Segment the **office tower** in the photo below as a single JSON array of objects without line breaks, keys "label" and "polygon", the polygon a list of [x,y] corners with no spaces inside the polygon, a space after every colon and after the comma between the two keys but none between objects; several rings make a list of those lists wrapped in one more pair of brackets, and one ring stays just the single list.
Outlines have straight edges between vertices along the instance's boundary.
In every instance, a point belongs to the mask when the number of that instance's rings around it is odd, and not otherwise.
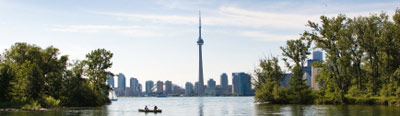
[{"label": "office tower", "polygon": [[208,82],[207,86],[208,84],[208,88],[213,89],[215,89],[216,85],[216,81],[212,80],[214,79],[209,79]]},{"label": "office tower", "polygon": [[228,87],[228,77],[226,73],[224,73],[219,77],[221,77],[220,80],[220,84],[222,89],[226,90]]},{"label": "office tower", "polygon": [[217,95],[216,94],[216,83],[213,79],[209,79],[207,85],[207,87],[205,91],[206,95],[213,96]]},{"label": "office tower", "polygon": [[138,90],[138,95],[141,96],[142,94],[142,84],[139,83]]},{"label": "office tower", "polygon": [[163,87],[164,85],[162,81],[157,81],[157,94],[163,94]]},{"label": "office tower", "polygon": [[147,95],[151,94],[152,93],[152,89],[154,85],[154,82],[151,80],[147,80],[149,81],[146,81],[145,85],[146,83],[146,90],[145,90]]},{"label": "office tower", "polygon": [[126,85],[126,79],[124,74],[122,73],[120,73],[117,75],[118,79],[118,86],[119,96],[124,96]]},{"label": "office tower", "polygon": [[313,55],[313,60],[319,60],[319,61],[323,60],[323,53],[320,51],[314,51],[312,55]]},{"label": "office tower", "polygon": [[171,94],[178,95],[185,94],[185,90],[179,86],[177,85],[172,85],[172,89],[173,87]]},{"label": "office tower", "polygon": [[168,95],[172,93],[172,82],[168,80],[166,81],[165,82],[165,91],[166,95]]},{"label": "office tower", "polygon": [[114,79],[113,75],[108,75],[107,85],[111,87],[112,88],[116,87],[114,85]]},{"label": "office tower", "polygon": [[318,68],[312,67],[311,83],[311,85],[312,90],[319,90],[317,81],[316,80],[316,76],[317,72],[318,72],[323,68]]},{"label": "office tower", "polygon": [[131,77],[130,82],[130,87],[134,96],[137,96],[139,91],[139,84],[137,79],[133,77]]},{"label": "office tower", "polygon": [[291,87],[290,86],[289,82],[291,77],[292,77],[292,73],[285,73],[283,76],[283,78],[280,82],[280,86],[287,88]]},{"label": "office tower", "polygon": [[233,87],[233,94],[237,95],[241,95],[245,96],[253,94],[251,92],[251,76],[248,74],[241,72],[239,73],[232,73],[232,77],[233,77],[232,81]]},{"label": "office tower", "polygon": [[200,85],[199,87],[198,94],[198,95],[202,96],[200,95],[203,95],[204,91],[204,86],[203,71],[202,53],[202,46],[204,43],[204,42],[201,36],[201,16],[199,11],[199,37],[197,43],[199,47],[199,81],[198,81]]},{"label": "office tower", "polygon": [[194,93],[197,95],[199,95],[199,92],[201,88],[200,89],[201,85],[199,82],[195,82],[194,89]]},{"label": "office tower", "polygon": [[186,82],[185,87],[185,95],[188,96],[192,96],[193,94],[193,84],[189,82]]}]

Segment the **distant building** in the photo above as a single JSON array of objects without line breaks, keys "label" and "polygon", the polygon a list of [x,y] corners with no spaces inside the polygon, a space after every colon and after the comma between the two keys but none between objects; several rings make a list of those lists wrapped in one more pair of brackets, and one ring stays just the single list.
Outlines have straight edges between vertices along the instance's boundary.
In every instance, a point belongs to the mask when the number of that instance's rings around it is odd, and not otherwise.
[{"label": "distant building", "polygon": [[132,92],[132,96],[138,96],[139,94],[139,83],[137,79],[132,77],[131,76],[130,83],[130,87]]},{"label": "distant building", "polygon": [[197,95],[203,95],[202,93],[198,93],[201,92],[202,90],[203,85],[201,83],[197,82],[195,82],[194,89],[194,93]]},{"label": "distant building", "polygon": [[232,95],[233,91],[233,85],[228,85],[228,95]]},{"label": "distant building", "polygon": [[236,95],[244,96],[248,96],[253,94],[251,90],[251,76],[248,74],[241,72],[237,73],[232,73],[232,77],[233,77],[232,81],[233,87],[233,94]]},{"label": "distant building", "polygon": [[185,96],[192,96],[193,94],[193,84],[189,82],[186,82],[185,87]]},{"label": "distant building", "polygon": [[165,82],[165,94],[168,95],[172,93],[172,82],[168,80],[166,81]]},{"label": "distant building", "polygon": [[315,60],[322,61],[323,59],[323,53],[320,51],[314,51],[313,54],[313,60]]},{"label": "distant building", "polygon": [[142,96],[142,91],[143,93],[142,88],[142,84],[139,83],[139,84],[138,88],[139,86],[138,90],[140,90],[138,92],[139,96]]},{"label": "distant building", "polygon": [[289,82],[291,77],[292,77],[292,73],[286,73],[288,74],[285,74],[284,73],[283,78],[280,83],[280,86],[287,88],[291,87],[290,86]]},{"label": "distant building", "polygon": [[174,96],[179,96],[185,94],[185,90],[179,86],[177,85],[172,85],[172,91],[171,95]]},{"label": "distant building", "polygon": [[[313,59],[307,60],[307,66],[303,67],[302,68],[302,69],[304,73],[302,78],[306,81],[306,84],[314,90],[317,90],[318,88],[318,84],[316,82],[316,75],[320,68],[314,68],[313,65],[316,62],[321,62],[323,59],[323,53],[320,51],[314,51],[313,54]],[[292,75],[293,74],[286,74],[285,73],[284,78],[280,83],[281,86],[288,88],[290,87],[289,82]]]},{"label": "distant building", "polygon": [[216,81],[212,80],[214,79],[209,79],[208,82],[207,86],[208,85],[205,92],[207,95],[214,96],[216,95],[216,90],[215,92],[216,86]]},{"label": "distant building", "polygon": [[146,83],[146,90],[145,90],[147,95],[150,95],[152,93],[152,89],[154,86],[154,82],[151,80],[147,80],[149,81],[146,81],[145,85]]},{"label": "distant building", "polygon": [[214,79],[209,79],[208,82],[207,86],[208,84],[208,88],[210,88],[215,89],[216,85],[216,81],[212,80]]},{"label": "distant building", "polygon": [[157,94],[163,94],[163,87],[164,85],[162,81],[157,81],[157,92],[156,90]]},{"label": "distant building", "polygon": [[117,75],[118,79],[118,89],[119,93],[118,91],[119,95],[118,93],[119,96],[124,96],[126,85],[126,78],[124,74],[122,73],[120,73]]},{"label": "distant building", "polygon": [[220,77],[220,84],[222,89],[227,89],[228,87],[228,77],[226,73],[223,73]]},{"label": "distant building", "polygon": [[108,76],[107,85],[110,86],[112,88],[116,87],[114,85],[114,79],[113,75],[108,75],[107,78]]},{"label": "distant building", "polygon": [[323,68],[316,68],[312,67],[311,83],[311,85],[312,90],[319,90],[318,86],[319,86],[317,82],[316,81],[316,76],[317,72],[318,72]]}]

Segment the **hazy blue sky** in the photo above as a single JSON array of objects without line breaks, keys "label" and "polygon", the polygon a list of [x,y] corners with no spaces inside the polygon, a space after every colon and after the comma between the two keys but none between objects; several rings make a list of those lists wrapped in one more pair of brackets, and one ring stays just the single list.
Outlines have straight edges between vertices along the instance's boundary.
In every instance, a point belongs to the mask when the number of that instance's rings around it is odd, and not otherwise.
[{"label": "hazy blue sky", "polygon": [[335,16],[341,12],[349,16],[367,16],[371,13],[379,13],[383,11],[391,15],[400,4],[400,0],[357,0],[353,1],[343,0],[247,0],[240,1],[232,0],[211,0],[207,1],[199,0],[112,0],[67,0],[63,1],[55,0],[0,0],[0,48],[2,52],[16,42],[26,42],[40,46],[44,48],[52,45],[60,49],[62,54],[70,55],[70,59],[84,59],[84,55],[97,48],[104,48],[114,53],[112,72],[116,74],[122,72],[127,76],[127,86],[130,77],[136,77],[143,85],[146,80],[161,81],[170,80],[176,84],[183,86],[186,81],[195,82],[198,78],[198,47],[196,43],[198,36],[198,11],[201,10],[204,45],[203,50],[204,74],[205,82],[212,77],[219,85],[219,76],[223,73],[228,73],[230,85],[232,72],[242,72],[253,73],[259,59],[271,54],[276,55],[281,55],[279,47],[285,45],[285,40],[298,38],[303,31],[308,29],[305,25],[308,20],[319,22],[320,15]]}]

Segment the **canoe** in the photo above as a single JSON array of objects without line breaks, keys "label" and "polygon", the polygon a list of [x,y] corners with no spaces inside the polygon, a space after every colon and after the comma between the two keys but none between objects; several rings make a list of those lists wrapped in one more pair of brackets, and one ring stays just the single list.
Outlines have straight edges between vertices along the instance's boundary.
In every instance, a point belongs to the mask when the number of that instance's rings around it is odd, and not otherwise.
[{"label": "canoe", "polygon": [[148,110],[140,109],[137,111],[142,112],[154,112],[155,113],[162,112],[162,110],[161,109],[155,110]]}]

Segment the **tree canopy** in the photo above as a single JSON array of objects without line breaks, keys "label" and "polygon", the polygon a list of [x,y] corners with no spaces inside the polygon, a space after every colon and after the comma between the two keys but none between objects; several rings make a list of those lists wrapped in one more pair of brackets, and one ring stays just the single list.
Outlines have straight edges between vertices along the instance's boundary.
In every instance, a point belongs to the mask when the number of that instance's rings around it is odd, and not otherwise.
[{"label": "tree canopy", "polygon": [[[0,107],[29,108],[51,107],[62,106],[91,106],[102,105],[110,102],[107,96],[109,88],[105,83],[107,79],[106,75],[111,73],[106,70],[112,66],[111,57],[112,59],[112,53],[104,49],[98,49],[93,51],[87,55],[85,60],[76,62],[72,64],[68,63],[68,56],[64,55],[60,57],[60,50],[52,46],[43,49],[35,45],[24,43],[16,43],[10,47],[12,48],[5,50],[0,59]],[[72,67],[69,71],[68,67]],[[85,76],[89,78],[84,78]]]},{"label": "tree canopy", "polygon": [[[372,14],[366,17],[361,16],[352,18],[349,18],[342,14],[331,18],[324,16],[320,17],[322,23],[318,23],[309,21],[307,25],[311,30],[303,33],[301,38],[294,40],[288,40],[286,46],[281,47],[286,64],[290,71],[293,75],[290,81],[291,87],[288,92],[289,96],[293,95],[299,98],[304,95],[314,99],[314,103],[351,104],[375,104],[379,103],[384,104],[400,104],[400,33],[400,10],[397,9],[391,21],[386,13],[376,14]],[[316,82],[319,83],[319,91],[300,93],[301,90],[309,91],[304,86],[301,77],[303,73],[302,68],[307,57],[310,53],[310,44],[314,44],[314,48],[322,50],[325,54],[325,61],[307,65],[322,69],[316,74]],[[268,81],[267,78],[274,75],[259,75],[258,72],[263,72],[256,70],[256,77],[259,80]],[[258,96],[265,96],[272,93],[264,93],[260,95],[256,94],[256,100]],[[264,91],[262,88],[256,88],[256,91]],[[263,82],[263,84],[269,84],[272,82]],[[274,66],[272,63],[271,66],[262,66],[267,67]],[[295,102],[299,104],[305,102]],[[266,86],[261,84],[260,86]]]}]

